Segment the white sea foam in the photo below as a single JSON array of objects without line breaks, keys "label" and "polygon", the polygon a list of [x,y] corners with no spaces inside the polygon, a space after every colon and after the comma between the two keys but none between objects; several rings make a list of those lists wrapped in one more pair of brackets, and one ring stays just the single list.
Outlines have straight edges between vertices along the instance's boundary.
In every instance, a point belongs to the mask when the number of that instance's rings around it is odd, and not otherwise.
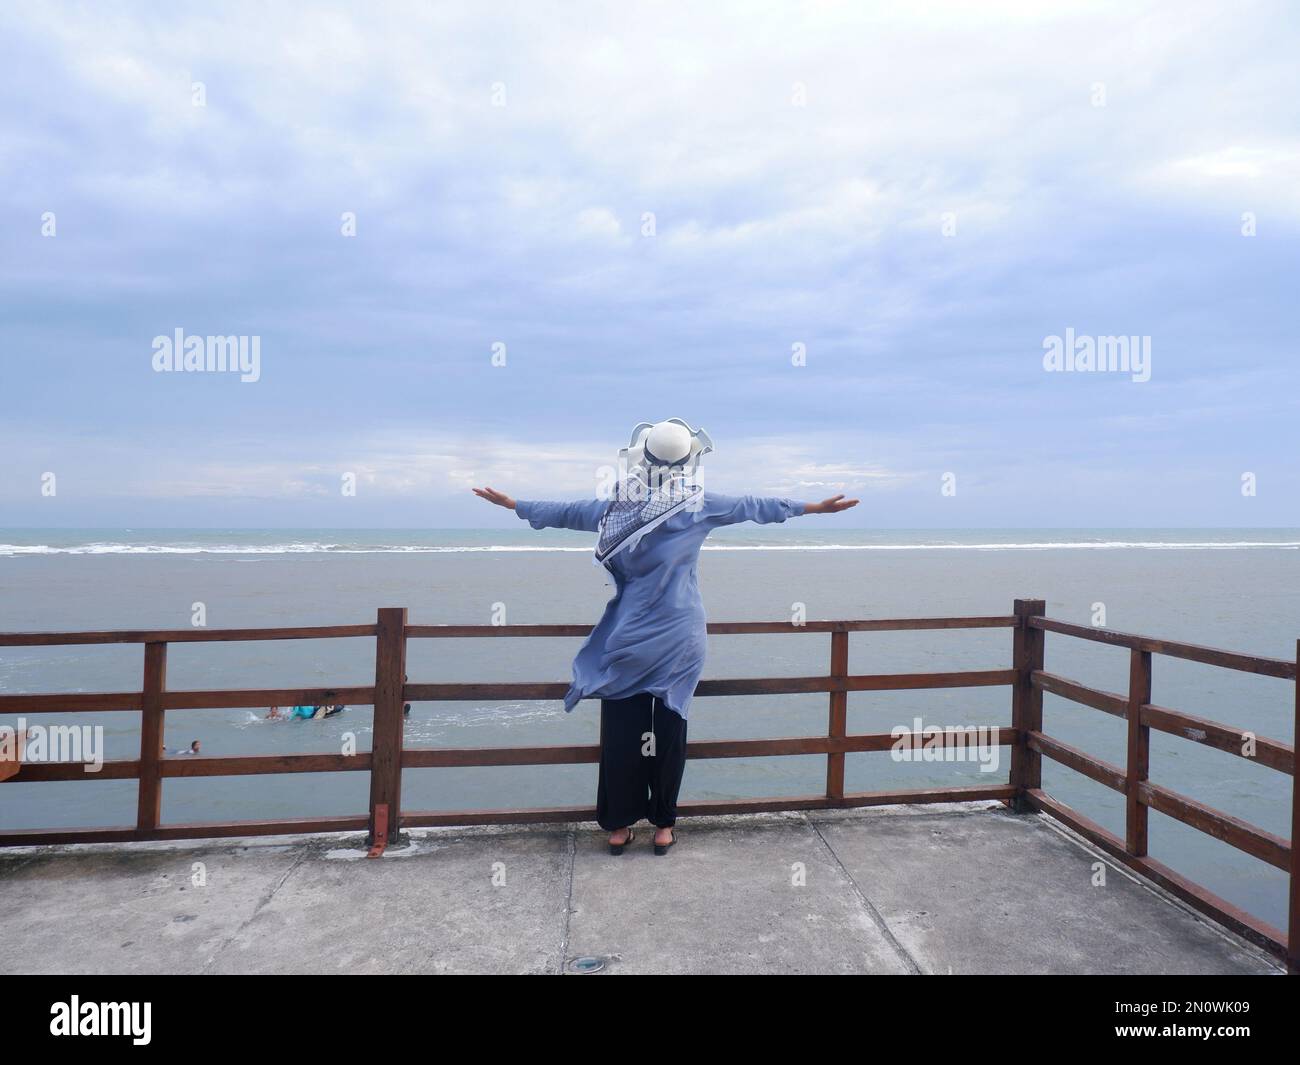
[{"label": "white sea foam", "polygon": [[192,555],[199,554],[244,555],[308,554],[319,553],[342,554],[387,554],[518,552],[590,552],[590,547],[543,545],[387,545],[359,546],[312,543],[293,543],[266,545],[228,544],[214,545],[95,543],[65,546],[0,544],[0,557],[24,555]]},{"label": "white sea foam", "polygon": [[[590,553],[590,546],[498,544],[482,545],[349,545],[320,543],[246,544],[138,544],[97,542],[88,544],[60,546],[0,544],[0,557],[55,555],[278,555],[301,554],[464,554],[493,553]],[[1262,541],[1065,540],[1051,541],[960,543],[819,543],[815,542],[767,543],[713,543],[704,545],[704,551],[1015,551],[1073,550],[1185,550],[1300,549],[1300,541]]]}]

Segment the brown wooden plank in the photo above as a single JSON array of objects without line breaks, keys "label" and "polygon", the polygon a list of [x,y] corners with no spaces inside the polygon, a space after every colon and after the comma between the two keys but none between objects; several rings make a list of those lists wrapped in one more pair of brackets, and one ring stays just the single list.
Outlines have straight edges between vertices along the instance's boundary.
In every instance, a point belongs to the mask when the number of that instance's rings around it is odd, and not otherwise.
[{"label": "brown wooden plank", "polygon": [[163,703],[166,710],[180,710],[218,708],[257,708],[273,706],[317,706],[341,703],[350,706],[372,705],[374,697],[374,687],[360,687],[200,690],[173,690],[165,693]]},{"label": "brown wooden plank", "polygon": [[701,697],[747,695],[782,694],[831,692],[842,681],[825,676],[820,677],[760,678],[742,678],[701,681],[697,686],[695,694]]},{"label": "brown wooden plank", "polygon": [[737,695],[832,691],[842,688],[847,691],[889,691],[1009,685],[1015,681],[1014,670],[988,670],[938,673],[934,672],[860,675],[837,678],[826,677],[804,678],[746,679],[701,681],[696,691],[696,695]]},{"label": "brown wooden plank", "polygon": [[12,829],[0,831],[0,847],[62,845],[67,844],[131,842],[144,838],[139,829],[132,827],[106,827],[101,828],[49,829]]},{"label": "brown wooden plank", "polygon": [[[843,739],[847,733],[847,691],[831,691],[829,695],[828,720],[828,736],[830,740]],[[847,631],[835,631],[831,635],[830,676],[834,679],[846,678],[848,674],[849,646]],[[842,753],[831,753],[827,755],[826,793],[829,798],[837,800],[843,798],[846,755]]]},{"label": "brown wooden plank", "polygon": [[1077,748],[1039,732],[1031,732],[1026,739],[1029,747],[1043,755],[1123,794],[1128,790],[1124,768],[1094,757]]},{"label": "brown wooden plank", "polygon": [[1007,616],[972,616],[962,617],[839,620],[835,621],[806,621],[798,625],[788,622],[710,622],[707,629],[710,635],[774,634],[805,632],[815,633],[971,629],[995,627],[1009,627],[1014,624],[1014,619]]},{"label": "brown wooden plank", "polygon": [[1148,849],[1148,819],[1146,806],[1141,798],[1140,786],[1149,778],[1149,728],[1142,723],[1141,707],[1150,702],[1152,682],[1152,657],[1149,651],[1134,649],[1130,653],[1129,695],[1126,711],[1127,733],[1126,762],[1126,845],[1129,854],[1138,857],[1146,856]]},{"label": "brown wooden plank", "polygon": [[[909,731],[842,736],[789,737],[740,740],[688,741],[687,759],[715,759],[817,755],[891,751],[900,741],[908,742],[916,735],[918,746],[925,745],[935,749],[971,749],[971,736],[946,732],[936,735]],[[531,765],[592,764],[599,762],[599,745],[566,745],[562,746],[514,747],[406,748],[402,752],[402,768],[432,768]],[[993,745],[1006,746],[1015,742],[1014,729],[987,725]]]},{"label": "brown wooden plank", "polygon": [[158,826],[161,816],[162,780],[160,765],[164,755],[165,735],[163,697],[166,685],[166,669],[167,647],[165,643],[151,642],[144,645],[144,658],[140,747],[137,828],[142,831],[150,831]]},{"label": "brown wooden plank", "polygon": [[1295,750],[1291,744],[1264,737],[1255,737],[1255,757],[1243,755],[1244,730],[1163,707],[1147,704],[1141,708],[1143,723],[1152,728],[1205,745],[1288,774],[1294,771]]},{"label": "brown wooden plank", "polygon": [[817,796],[782,798],[709,800],[679,805],[678,814],[686,816],[706,816],[803,810],[859,808],[888,805],[925,805],[977,801],[1008,801],[1014,793],[1009,785],[976,786],[932,789],[909,789],[869,792],[849,792],[839,799]]},{"label": "brown wooden plank", "polygon": [[[842,678],[822,677],[742,678],[700,681],[695,692],[696,697],[809,693],[822,693],[836,690],[857,691],[907,690],[1007,685],[1014,681],[1013,670],[992,670],[943,673],[924,673],[852,676]],[[481,683],[407,684],[405,697],[411,701],[468,701],[488,699],[515,700],[556,700],[562,698],[570,685],[563,682],[491,682]]]},{"label": "brown wooden plank", "polygon": [[471,638],[586,637],[592,632],[593,624],[580,624],[456,625],[407,625],[407,639],[448,638]]},{"label": "brown wooden plank", "polygon": [[[690,741],[687,745],[687,759],[719,759],[808,755],[822,755],[868,749],[866,745],[871,741],[871,737],[844,737],[836,739],[826,736],[811,737],[788,737],[748,740]],[[860,741],[863,745],[859,746],[853,741]]]},{"label": "brown wooden plank", "polygon": [[897,729],[887,733],[850,735],[840,739],[829,741],[831,750],[843,750],[847,752],[887,752],[904,745],[900,750],[969,750],[976,745],[973,741],[980,738],[977,729],[986,729],[986,737],[993,746],[1013,746],[1017,741],[1016,730],[1010,727],[994,726],[950,726],[942,728],[937,726],[935,731],[926,730]]},{"label": "brown wooden plank", "polygon": [[1122,718],[1127,716],[1127,697],[1119,694],[1091,688],[1071,679],[1041,670],[1035,670],[1031,675],[1031,682],[1041,690]]},{"label": "brown wooden plank", "polygon": [[18,773],[10,779],[17,783],[64,781],[86,781],[132,779],[139,778],[139,760],[105,760],[97,772],[86,772],[87,762],[28,762],[21,765]]},{"label": "brown wooden plank", "polygon": [[503,682],[499,683],[408,683],[405,687],[405,696],[408,701],[471,701],[485,699],[499,699],[513,701],[536,700],[561,700],[570,685],[560,682]]},{"label": "brown wooden plank", "polygon": [[[964,617],[907,618],[901,619],[860,619],[823,623],[835,627],[828,631],[861,632],[971,629],[1015,626],[1014,616],[969,616]],[[730,631],[724,627],[731,623],[719,623],[718,634]]]},{"label": "brown wooden plank", "polygon": [[1289,841],[1239,819],[1148,781],[1138,785],[1138,800],[1144,805],[1224,842],[1269,864],[1284,870],[1289,870],[1290,852]]},{"label": "brown wooden plank", "polygon": [[292,835],[366,830],[368,823],[367,815],[361,815],[216,823],[167,824],[159,827],[147,838],[161,840],[173,840],[219,838],[235,838],[247,836]]},{"label": "brown wooden plank", "polygon": [[369,844],[381,842],[374,837],[380,805],[387,806],[387,843],[394,843],[398,840],[401,824],[401,781],[404,732],[403,695],[406,671],[406,629],[407,613],[406,608],[381,608],[378,613],[377,627],[369,820]]},{"label": "brown wooden plank", "polygon": [[[595,807],[548,807],[544,808],[457,810],[447,811],[403,811],[404,825],[409,828],[426,827],[446,827],[480,825],[497,825],[594,822],[596,818]],[[682,809],[679,804],[678,815],[682,815]]]},{"label": "brown wooden plank", "polygon": [[555,746],[514,747],[402,748],[401,763],[403,769],[468,767],[492,767],[532,765],[595,764],[599,761],[600,745],[553,745]]},{"label": "brown wooden plank", "polygon": [[224,642],[239,641],[267,641],[293,639],[318,639],[375,636],[374,625],[330,626],[222,629],[191,628],[178,630],[135,630],[38,633],[0,633],[0,646],[46,646],[100,644]]},{"label": "brown wooden plank", "polygon": [[0,847],[199,839],[362,831],[367,827],[367,817],[362,815],[335,817],[288,819],[272,821],[243,821],[216,823],[187,823],[162,825],[150,831],[127,827],[8,830],[0,833]]},{"label": "brown wooden plank", "polygon": [[[678,804],[678,817],[711,816],[750,813],[832,809],[886,805],[921,805],[988,800],[1005,801],[1014,793],[1009,785],[849,793],[841,800],[833,800],[824,795],[712,800]],[[595,809],[590,807],[547,808],[406,812],[403,817],[408,827],[423,827],[500,824],[589,822],[595,819]]]},{"label": "brown wooden plank", "polygon": [[1044,634],[1030,625],[1031,620],[1045,611],[1045,601],[1041,599],[1016,599],[1013,604],[1017,625],[1013,632],[1012,649],[1012,724],[1019,741],[1012,751],[1010,782],[1016,791],[1015,809],[1023,809],[1025,792],[1041,786],[1041,754],[1027,745],[1026,739],[1031,732],[1042,732],[1042,691],[1033,684],[1033,674],[1044,669]]},{"label": "brown wooden plank", "polygon": [[[160,764],[163,779],[295,773],[364,771],[372,768],[369,751],[350,756],[329,754],[211,757],[166,756]],[[914,735],[910,730],[900,735],[893,733],[850,735],[837,739],[822,736],[688,742],[688,759],[719,759],[885,752]],[[599,745],[527,747],[403,748],[402,768],[491,767],[522,765],[594,764],[599,762]],[[15,782],[133,779],[139,776],[139,760],[105,761],[99,773],[84,773],[83,763],[27,763],[21,766]],[[969,739],[946,733],[936,738],[920,733],[917,742],[948,749],[958,748]],[[992,742],[1003,747],[1013,744],[1016,736],[1011,728],[990,726]]]},{"label": "brown wooden plank", "polygon": [[1034,628],[1121,647],[1190,660],[1210,665],[1289,680],[1295,680],[1297,664],[1287,660],[1251,655],[1176,641],[1158,639],[1102,628],[1082,626],[1039,616],[1030,623]]},{"label": "brown wooden plank", "polygon": [[167,778],[188,778],[277,774],[363,771],[371,769],[371,756],[369,752],[360,752],[355,755],[315,754],[215,757],[195,757],[185,756],[166,758],[162,764],[162,777]]},{"label": "brown wooden plank", "polygon": [[846,807],[861,807],[885,805],[922,805],[978,801],[994,801],[1009,802],[1015,797],[1015,789],[1009,784],[974,785],[895,791],[860,792],[848,793],[838,805]]},{"label": "brown wooden plank", "polygon": [[[709,622],[706,630],[711,635],[783,634],[867,631],[896,631],[942,629],[969,629],[1013,626],[1016,620],[1010,616],[972,616],[958,617],[808,621],[797,625],[787,621],[771,622]],[[408,638],[505,638],[528,637],[586,637],[592,629],[591,624],[573,625],[408,625]]]},{"label": "brown wooden plank", "polygon": [[43,713],[74,713],[91,712],[140,711],[142,706],[142,692],[116,693],[84,693],[71,693],[0,694],[0,714]]}]

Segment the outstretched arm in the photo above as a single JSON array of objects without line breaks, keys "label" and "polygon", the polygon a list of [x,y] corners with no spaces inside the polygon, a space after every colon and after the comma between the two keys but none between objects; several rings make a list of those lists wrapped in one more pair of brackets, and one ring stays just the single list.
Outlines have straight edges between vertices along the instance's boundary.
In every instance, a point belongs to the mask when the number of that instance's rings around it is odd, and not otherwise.
[{"label": "outstretched arm", "polygon": [[488,501],[516,512],[519,517],[528,521],[533,528],[539,529],[551,527],[593,532],[598,530],[600,520],[609,504],[607,500],[594,499],[571,502],[557,502],[516,500],[490,487],[472,489],[475,494]]},{"label": "outstretched arm", "polygon": [[856,505],[858,500],[847,500],[841,495],[820,502],[806,503],[786,498],[776,497],[706,495],[703,519],[711,525],[718,526],[750,521],[760,524],[784,522],[787,518],[808,514],[835,513]]}]

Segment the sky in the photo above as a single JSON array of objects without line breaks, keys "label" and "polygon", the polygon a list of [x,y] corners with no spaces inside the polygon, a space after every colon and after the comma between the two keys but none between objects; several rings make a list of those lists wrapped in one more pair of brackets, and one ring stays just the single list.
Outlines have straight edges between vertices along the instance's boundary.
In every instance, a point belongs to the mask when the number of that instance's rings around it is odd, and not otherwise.
[{"label": "sky", "polygon": [[[80,4],[9,2],[0,11],[0,527],[495,527],[514,519],[470,494],[485,483],[524,499],[588,497],[636,423],[678,417],[707,429],[717,446],[700,471],[707,489],[814,499],[848,492],[863,505],[831,520],[847,527],[1125,527],[1300,526],[1296,265],[1300,260],[1300,18],[1287,3],[658,3]],[[242,336],[258,344],[257,374],[157,369],[157,341]],[[1134,337],[1147,372],[1045,368],[1045,344],[1064,338]]]}]

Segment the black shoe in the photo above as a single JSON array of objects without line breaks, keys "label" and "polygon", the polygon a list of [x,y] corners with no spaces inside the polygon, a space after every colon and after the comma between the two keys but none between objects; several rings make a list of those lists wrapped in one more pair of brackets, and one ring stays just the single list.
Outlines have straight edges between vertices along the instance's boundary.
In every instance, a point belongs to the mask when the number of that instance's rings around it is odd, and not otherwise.
[{"label": "black shoe", "polygon": [[612,843],[609,844],[609,853],[612,855],[621,855],[625,847],[634,841],[635,837],[634,829],[629,826],[627,839],[623,842],[618,844]]},{"label": "black shoe", "polygon": [[654,854],[657,856],[663,856],[667,854],[669,849],[674,846],[676,841],[675,836],[675,830],[670,827],[671,839],[669,843],[665,844],[654,843]]}]

